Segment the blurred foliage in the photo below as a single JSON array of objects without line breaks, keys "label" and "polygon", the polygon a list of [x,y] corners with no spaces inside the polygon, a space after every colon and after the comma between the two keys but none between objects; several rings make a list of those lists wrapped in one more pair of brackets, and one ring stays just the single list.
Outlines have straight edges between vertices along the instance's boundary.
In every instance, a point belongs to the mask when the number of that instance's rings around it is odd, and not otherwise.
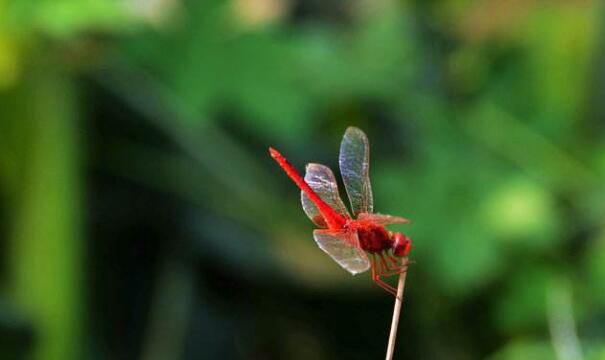
[{"label": "blurred foliage", "polygon": [[347,125],[358,125],[368,133],[373,151],[371,172],[377,211],[410,217],[414,224],[397,228],[412,236],[414,247],[397,358],[448,359],[601,359],[605,353],[605,141],[603,7],[598,1],[490,0],[400,1],[188,0],[0,0],[0,220],[2,256],[0,323],[0,351],[8,359],[216,359],[365,359],[383,356],[391,301],[365,275],[352,278],[317,249],[311,238],[312,227],[300,209],[298,192],[265,153],[269,144],[281,150],[301,170],[305,162],[321,162],[336,168],[339,139]]}]

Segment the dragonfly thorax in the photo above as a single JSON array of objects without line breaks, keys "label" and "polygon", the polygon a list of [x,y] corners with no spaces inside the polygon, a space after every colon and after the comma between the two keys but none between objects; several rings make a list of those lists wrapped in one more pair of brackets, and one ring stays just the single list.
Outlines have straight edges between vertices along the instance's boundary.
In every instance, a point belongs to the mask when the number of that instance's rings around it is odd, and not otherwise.
[{"label": "dragonfly thorax", "polygon": [[407,236],[399,232],[390,232],[381,224],[361,220],[351,220],[345,226],[348,230],[355,231],[359,240],[359,246],[365,251],[371,253],[378,253],[391,250],[394,256],[405,257],[411,249],[411,241]]},{"label": "dragonfly thorax", "polygon": [[355,226],[360,244],[360,247],[364,250],[371,253],[378,253],[392,248],[394,243],[389,232],[385,228],[384,226],[377,224],[360,224]]}]

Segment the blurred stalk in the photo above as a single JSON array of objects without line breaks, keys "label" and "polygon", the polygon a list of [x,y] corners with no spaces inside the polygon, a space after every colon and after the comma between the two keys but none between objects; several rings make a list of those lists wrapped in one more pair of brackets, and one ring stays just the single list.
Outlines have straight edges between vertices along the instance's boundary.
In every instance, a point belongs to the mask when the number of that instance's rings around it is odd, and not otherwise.
[{"label": "blurred stalk", "polygon": [[21,181],[14,190],[14,219],[9,267],[12,299],[28,315],[35,329],[35,337],[33,359],[46,360],[67,360],[79,358],[82,341],[82,272],[81,217],[82,208],[81,195],[81,180],[79,170],[79,152],[77,134],[77,114],[72,80],[56,69],[46,67],[32,71],[24,82],[18,105],[12,107],[6,115],[19,126],[28,141],[16,145],[22,147]]},{"label": "blurred stalk", "polygon": [[164,265],[161,273],[153,300],[151,317],[143,347],[142,360],[153,360],[178,359],[183,357],[187,329],[193,306],[195,285],[194,276],[191,266],[180,259],[175,259],[173,255]]},{"label": "blurred stalk", "polygon": [[571,290],[569,284],[561,279],[553,283],[547,295],[548,307],[548,323],[551,336],[551,340],[558,360],[582,360],[583,358],[579,340],[577,335],[573,311]]}]

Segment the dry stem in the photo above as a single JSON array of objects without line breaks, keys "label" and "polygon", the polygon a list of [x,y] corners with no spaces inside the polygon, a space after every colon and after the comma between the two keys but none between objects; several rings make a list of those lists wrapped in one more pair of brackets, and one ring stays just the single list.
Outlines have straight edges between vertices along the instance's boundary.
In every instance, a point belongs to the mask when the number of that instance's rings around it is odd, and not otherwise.
[{"label": "dry stem", "polygon": [[394,307],[394,311],[392,320],[391,327],[386,356],[386,360],[392,360],[393,357],[396,339],[399,320],[401,309],[404,290],[407,271],[403,271],[400,275],[398,283],[397,294]]}]

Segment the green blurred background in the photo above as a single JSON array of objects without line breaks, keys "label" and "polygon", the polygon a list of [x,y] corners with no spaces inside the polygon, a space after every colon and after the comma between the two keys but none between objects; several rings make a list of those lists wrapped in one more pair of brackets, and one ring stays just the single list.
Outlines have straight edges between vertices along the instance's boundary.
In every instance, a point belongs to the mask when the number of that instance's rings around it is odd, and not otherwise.
[{"label": "green blurred background", "polygon": [[412,218],[413,224],[394,228],[405,231],[414,241],[396,359],[537,359],[580,360],[605,359],[605,5],[595,0],[447,0],[443,1],[409,0],[0,0],[0,358],[41,360],[304,359],[378,359],[384,356],[393,300],[364,274],[353,278],[316,247],[312,239],[313,226],[300,209],[298,191],[266,153],[269,145],[279,148],[301,170],[306,162],[322,162],[336,169],[339,141],[346,127],[353,124],[367,131],[373,149],[371,174],[377,211]]}]

